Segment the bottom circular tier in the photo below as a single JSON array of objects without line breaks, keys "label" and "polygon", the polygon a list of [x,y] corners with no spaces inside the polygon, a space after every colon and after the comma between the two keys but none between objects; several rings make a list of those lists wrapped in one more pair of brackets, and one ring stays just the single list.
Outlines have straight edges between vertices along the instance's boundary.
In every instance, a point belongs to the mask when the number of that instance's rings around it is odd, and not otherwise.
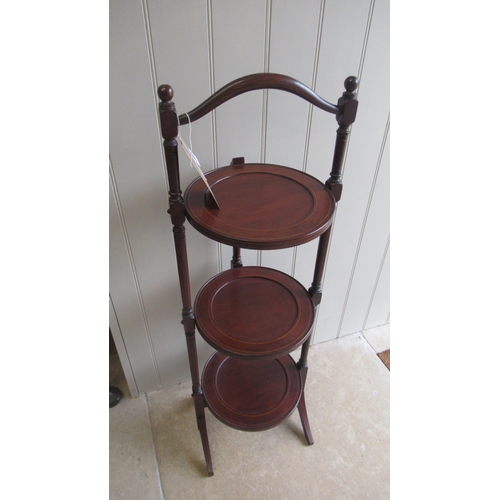
[{"label": "bottom circular tier", "polygon": [[289,355],[276,359],[260,361],[247,361],[229,357],[216,351],[208,361],[203,372],[202,381],[202,388],[207,405],[213,414],[221,421],[227,425],[240,430],[251,431],[257,431],[269,429],[284,421],[295,409],[299,401],[301,393],[301,378],[294,361]]}]

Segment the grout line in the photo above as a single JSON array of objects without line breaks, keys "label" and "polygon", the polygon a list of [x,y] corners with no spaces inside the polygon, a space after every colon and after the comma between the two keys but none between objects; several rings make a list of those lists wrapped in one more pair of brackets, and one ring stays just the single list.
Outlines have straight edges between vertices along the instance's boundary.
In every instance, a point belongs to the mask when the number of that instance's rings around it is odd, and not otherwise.
[{"label": "grout line", "polygon": [[361,330],[357,332],[354,333],[359,333],[361,336],[371,349],[376,355],[378,354],[375,350],[374,348],[366,338],[363,330]]},{"label": "grout line", "polygon": [[[375,330],[375,329],[379,329],[388,325],[388,323],[384,323],[376,326],[360,330],[360,334],[361,332],[366,339],[365,332]],[[377,354],[378,354],[385,351],[390,349],[390,333],[389,336],[389,346],[386,348],[385,348],[378,352],[373,348]],[[366,341],[370,343],[368,340]]]},{"label": "grout line", "polygon": [[[373,351],[377,356],[378,358],[378,354],[387,350],[390,350],[390,347],[379,352],[376,351],[376,350],[366,338],[364,334],[364,330],[362,330],[358,332],[355,333],[360,333],[363,338],[367,343]],[[385,364],[384,365],[385,367]]]},{"label": "grout line", "polygon": [[162,483],[158,458],[156,448],[156,444],[152,424],[149,404],[148,395],[146,392],[145,397],[149,424],[155,460],[158,479],[159,486],[161,495],[161,500],[165,500],[163,485]]},{"label": "grout line", "polygon": [[[388,368],[382,360],[379,355],[374,348],[366,338],[364,335],[363,331],[360,331],[355,333],[359,333],[363,339],[368,345],[373,352],[374,352],[376,357],[383,366],[390,372],[389,368]],[[383,352],[385,351],[380,351]]]}]

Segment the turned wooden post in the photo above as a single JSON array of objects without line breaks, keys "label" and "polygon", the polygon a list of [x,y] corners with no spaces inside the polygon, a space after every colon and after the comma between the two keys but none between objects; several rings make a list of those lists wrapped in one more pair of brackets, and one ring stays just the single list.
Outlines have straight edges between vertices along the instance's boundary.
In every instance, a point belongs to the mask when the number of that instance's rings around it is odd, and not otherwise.
[{"label": "turned wooden post", "polygon": [[238,247],[233,247],[233,253],[231,261],[231,268],[233,268],[242,267],[243,265],[241,257],[241,249]]},{"label": "turned wooden post", "polygon": [[[335,147],[332,171],[329,178],[325,184],[332,192],[336,201],[340,200],[342,189],[342,169],[350,128],[356,117],[358,102],[356,98],[356,92],[359,82],[356,77],[350,76],[345,80],[344,85],[346,90],[338,101],[339,112],[336,117],[339,127],[337,131],[337,138]],[[328,247],[332,229],[331,225],[321,236],[319,241],[313,281],[309,290],[308,290],[316,310],[321,301],[322,291],[322,282],[325,266]],[[309,346],[309,341],[303,345],[301,357],[298,363],[299,369],[304,370],[304,381],[307,371],[307,357]]]},{"label": "turned wooden post", "polygon": [[[231,261],[231,268],[242,267],[243,265],[241,257],[241,248],[237,247],[233,247],[233,253]],[[230,164],[231,166],[236,165],[244,165],[245,163],[245,158],[243,157],[236,157],[234,158],[233,158]]]},{"label": "turned wooden post", "polygon": [[212,465],[204,412],[205,402],[202,392],[199,373],[195,334],[195,322],[191,300],[188,262],[185,232],[185,207],[180,184],[177,143],[178,129],[178,120],[175,105],[172,99],[174,94],[172,88],[168,85],[163,85],[158,88],[158,95],[161,100],[159,105],[160,119],[166,160],[169,185],[169,213],[171,217],[182,301],[182,318],[186,339],[192,383],[192,388],[198,427],[200,433],[207,466],[208,475],[213,475],[213,469]]},{"label": "turned wooden post", "polygon": [[345,80],[344,85],[346,90],[340,98],[337,104],[341,111],[336,116],[339,127],[337,130],[337,136],[334,154],[332,169],[330,177],[326,182],[327,187],[331,190],[337,202],[340,200],[342,191],[342,171],[348,139],[350,132],[350,128],[356,117],[358,102],[356,98],[356,92],[359,82],[358,78],[351,76]]},{"label": "turned wooden post", "polygon": [[[350,128],[356,117],[358,102],[356,98],[356,91],[359,82],[356,77],[350,76],[345,80],[344,85],[346,90],[338,101],[339,112],[336,117],[339,127],[337,131],[337,137],[334,154],[332,170],[330,177],[325,184],[328,189],[330,189],[336,201],[340,200],[342,189],[342,170]],[[322,291],[322,282],[325,266],[328,247],[332,229],[331,225],[320,237],[319,241],[316,261],[312,285],[308,291],[312,299],[316,310],[321,301]],[[307,367],[307,353],[309,346],[307,342],[303,347],[301,357],[299,363],[299,368]]]},{"label": "turned wooden post", "polygon": [[[158,92],[161,102],[159,106],[161,127],[163,136],[169,186],[169,213],[171,217],[182,302],[182,319],[187,345],[192,382],[193,397],[197,420],[209,475],[213,473],[204,409],[207,403],[217,416],[212,398],[219,389],[208,384],[206,374],[203,391],[200,381],[195,335],[195,325],[206,339],[212,339],[214,347],[223,347],[212,335],[213,314],[207,305],[200,306],[200,295],[207,294],[208,288],[203,288],[198,298],[196,311],[192,307],[185,231],[186,209],[180,185],[177,143],[178,126],[197,120],[228,100],[246,92],[262,89],[277,89],[294,94],[325,111],[336,115],[338,126],[331,173],[324,186],[314,178],[314,190],[321,197],[320,223],[313,217],[305,227],[287,234],[284,227],[278,228],[276,237],[263,227],[253,242],[249,236],[256,221],[251,203],[246,213],[242,213],[235,199],[239,196],[248,197],[247,186],[240,192],[230,193],[226,214],[235,215],[238,228],[242,227],[242,231],[220,229],[219,217],[210,218],[208,223],[200,214],[194,216],[192,200],[201,194],[194,182],[187,195],[191,223],[204,234],[233,248],[231,268],[242,267],[241,248],[247,246],[258,250],[290,247],[319,238],[313,281],[306,297],[300,289],[307,314],[305,324],[299,332],[301,341],[308,335],[307,340],[303,343],[299,362],[291,364],[294,386],[290,393],[293,397],[293,405],[297,404],[307,443],[314,443],[307,415],[304,392],[308,369],[307,359],[311,340],[311,328],[313,312],[309,298],[310,296],[316,316],[322,295],[322,283],[332,227],[332,219],[336,203],[340,200],[342,192],[342,173],[351,126],[356,117],[358,78],[351,76],[344,81],[345,91],[335,105],[324,100],[309,88],[291,77],[268,73],[260,73],[246,76],[229,83],[187,114],[178,117],[173,101],[173,89],[167,85],[160,86]],[[274,211],[276,220],[286,220],[287,214],[283,209],[286,193],[280,191],[266,210],[271,222]],[[218,417],[222,421],[246,430],[257,430],[263,422],[253,420],[243,423],[241,418],[234,419],[223,410]],[[248,347],[227,351],[230,355],[253,358],[264,357],[266,350],[260,345],[255,352]],[[221,175],[231,173],[244,174],[245,158],[237,157],[232,160],[230,167],[223,167]],[[289,168],[283,176],[296,179],[305,188],[313,182],[310,178]],[[241,403],[247,396],[240,396],[238,382],[230,377],[222,386],[235,391],[237,403]],[[230,326],[233,330],[231,303],[227,306],[219,306],[215,310],[225,318],[231,316]],[[249,308],[244,309],[246,316],[252,316],[253,292],[243,288],[241,293],[251,299]],[[267,164],[261,173],[279,171],[285,168]],[[241,277],[248,268],[231,270],[232,275]],[[252,321],[245,321],[251,324],[245,332],[252,336]],[[211,376],[215,377],[215,365],[211,361],[207,366],[214,370]],[[217,210],[208,206],[210,198],[204,197],[209,210]],[[268,377],[264,375],[258,382],[263,384]],[[217,180],[217,173],[211,172],[212,180]],[[222,272],[220,280],[230,279]],[[233,204],[236,208],[234,213],[230,212]],[[290,342],[290,349],[298,343]],[[255,190],[255,184],[250,183],[250,188]],[[296,207],[301,199],[295,199]],[[224,360],[223,355],[215,360]],[[218,283],[226,286],[229,282]],[[289,414],[284,411],[282,418]],[[214,285],[215,279],[208,283]]]},{"label": "turned wooden post", "polygon": [[[356,98],[356,91],[359,82],[356,77],[351,76],[345,80],[344,85],[346,90],[338,101],[339,112],[336,117],[339,126],[337,133],[332,169],[330,177],[325,184],[331,191],[336,201],[340,200],[342,192],[342,171],[350,129],[356,117],[358,102]],[[319,241],[313,281],[308,291],[312,299],[316,311],[321,301],[322,293],[322,283],[327,253],[332,227],[331,225],[326,232],[322,234]],[[298,408],[305,435],[308,443],[313,444],[314,442],[308,420],[305,402],[304,389],[307,377],[308,365],[307,359],[311,340],[310,336],[302,346],[300,358],[297,365],[302,381],[302,392]]]},{"label": "turned wooden post", "polygon": [[[322,296],[322,282],[325,266],[328,246],[330,238],[332,225],[330,226],[325,233],[322,234],[319,241],[313,280],[312,284],[308,291],[314,305],[316,312]],[[302,346],[300,359],[297,363],[297,367],[300,373],[302,382],[302,392],[298,407],[299,413],[306,438],[308,444],[312,445],[314,442],[308,420],[305,402],[304,390],[307,377],[308,367],[307,359],[311,340],[311,335]]]}]

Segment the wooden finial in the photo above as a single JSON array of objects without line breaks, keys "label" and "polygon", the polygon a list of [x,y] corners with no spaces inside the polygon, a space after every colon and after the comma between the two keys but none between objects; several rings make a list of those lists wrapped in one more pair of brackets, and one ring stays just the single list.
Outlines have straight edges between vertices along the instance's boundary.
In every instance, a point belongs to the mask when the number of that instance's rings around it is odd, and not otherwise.
[{"label": "wooden finial", "polygon": [[168,102],[172,100],[174,95],[174,93],[173,88],[169,85],[164,84],[164,85],[159,86],[158,91],[158,95],[162,102]]},{"label": "wooden finial", "polygon": [[350,92],[354,92],[358,87],[359,83],[359,79],[355,76],[351,76],[345,79],[344,85],[345,89]]},{"label": "wooden finial", "polygon": [[326,185],[331,191],[337,201],[339,201],[342,193],[342,169],[346,151],[348,138],[350,131],[350,127],[355,120],[357,111],[358,103],[356,93],[359,83],[359,79],[354,76],[349,76],[344,82],[345,91],[339,99],[337,104],[341,111],[336,117],[339,127],[337,131],[337,137],[331,174],[329,179],[327,180]]}]

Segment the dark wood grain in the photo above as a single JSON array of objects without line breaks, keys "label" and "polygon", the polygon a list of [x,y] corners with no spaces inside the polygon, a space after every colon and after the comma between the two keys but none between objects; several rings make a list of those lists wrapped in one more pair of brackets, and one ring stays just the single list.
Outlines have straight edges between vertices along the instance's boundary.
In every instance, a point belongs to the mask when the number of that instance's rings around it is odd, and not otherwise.
[{"label": "dark wood grain", "polygon": [[321,301],[322,295],[322,281],[325,268],[327,253],[331,235],[331,225],[321,236],[319,240],[314,272],[313,279],[309,292],[315,306],[316,308]]},{"label": "dark wood grain", "polygon": [[337,105],[330,103],[325,100],[304,84],[295,79],[285,75],[270,73],[257,73],[250,75],[244,76],[229,83],[220,89],[198,106],[188,113],[179,116],[179,120],[181,125],[197,120],[227,101],[244,93],[251,91],[265,89],[275,89],[291,93],[296,95],[325,111],[330,113],[337,114],[341,112],[341,108]]},{"label": "dark wood grain", "polygon": [[228,355],[245,359],[270,359],[280,357],[298,348],[310,335],[314,318],[314,307],[308,292],[298,281],[283,273],[269,268],[248,266],[236,268],[225,271],[208,281],[197,295],[194,306],[197,327],[204,340],[218,350]]},{"label": "dark wood grain", "polygon": [[282,166],[265,164],[247,164],[243,165],[232,165],[209,172],[206,176],[219,203],[220,210],[216,210],[207,203],[207,188],[200,178],[189,185],[185,193],[186,214],[190,224],[207,237],[231,246],[253,249],[280,249],[302,244],[312,240],[319,236],[330,227],[335,207],[335,200],[329,189],[323,183],[311,176],[295,169]]},{"label": "dark wood grain", "polygon": [[356,93],[359,83],[357,77],[351,76],[346,79],[344,83],[345,91],[338,101],[338,105],[341,112],[336,116],[339,126],[337,132],[332,169],[330,176],[326,183],[327,187],[331,190],[336,200],[339,201],[342,193],[342,173],[347,146],[352,123],[355,121],[358,104]]},{"label": "dark wood grain", "polygon": [[205,413],[205,401],[202,392],[199,372],[195,333],[195,324],[191,300],[191,296],[185,230],[185,207],[180,186],[177,144],[177,118],[175,105],[171,100],[173,96],[173,89],[167,85],[159,87],[158,94],[162,101],[160,105],[160,116],[169,184],[169,213],[172,221],[174,242],[182,303],[182,322],[185,334],[192,384],[192,394],[194,402],[197,425],[201,437],[208,475],[213,476],[213,468],[206,424]]},{"label": "dark wood grain", "polygon": [[[213,471],[204,410],[207,406],[219,420],[234,428],[249,431],[265,430],[279,424],[297,407],[308,444],[314,443],[306,408],[304,391],[308,372],[308,355],[314,318],[322,296],[322,282],[336,204],[342,193],[342,174],[351,126],[356,119],[358,78],[349,76],[344,83],[345,91],[335,105],[325,100],[308,87],[291,77],[270,73],[258,73],[240,78],[229,83],[188,113],[178,117],[173,99],[174,91],[168,84],[158,87],[160,121],[164,145],[169,188],[169,201],[182,304],[182,321],[186,339],[196,417],[209,476]],[[338,125],[330,177],[324,184],[317,179],[298,170],[276,165],[246,163],[243,157],[233,158],[231,165],[208,172],[207,177],[217,199],[216,205],[201,179],[194,180],[182,195],[177,146],[178,126],[195,121],[229,100],[246,92],[262,89],[274,89],[292,93],[324,111],[335,114]],[[186,217],[197,231],[214,240],[234,247],[230,269],[214,277],[203,286],[192,307],[185,226]],[[242,267],[241,248],[264,250],[287,248],[306,243],[319,237],[313,280],[309,291],[287,274],[261,267]],[[195,334],[195,324],[205,340],[218,351],[208,360],[200,381]],[[287,354],[301,346],[301,355],[297,363]]]},{"label": "dark wood grain", "polygon": [[208,361],[203,374],[203,389],[209,409],[220,420],[227,425],[240,430],[251,431],[260,431],[272,428],[285,420],[296,409],[301,393],[301,383],[300,376],[295,363],[290,356],[263,361],[256,361],[250,362],[228,357],[220,353],[215,353]]},{"label": "dark wood grain", "polygon": [[310,446],[314,444],[314,440],[309,422],[305,401],[305,396],[303,391],[299,401],[298,408],[299,414],[307,442]]},{"label": "dark wood grain", "polygon": [[241,249],[238,247],[233,247],[233,253],[232,258],[230,263],[232,268],[238,267],[242,267],[243,265],[241,255]]}]

